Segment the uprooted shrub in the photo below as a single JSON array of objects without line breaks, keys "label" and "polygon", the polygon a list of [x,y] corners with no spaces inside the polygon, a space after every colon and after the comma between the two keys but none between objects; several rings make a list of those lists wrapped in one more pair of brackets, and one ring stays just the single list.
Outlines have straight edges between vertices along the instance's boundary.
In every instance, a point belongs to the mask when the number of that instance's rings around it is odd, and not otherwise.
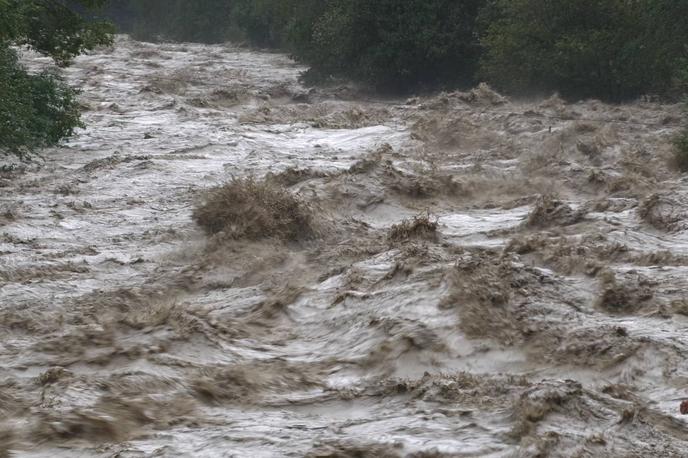
[{"label": "uprooted shrub", "polygon": [[405,241],[413,238],[430,239],[436,239],[437,237],[438,222],[431,220],[430,215],[420,215],[411,219],[407,219],[398,224],[392,226],[387,237],[391,241]]},{"label": "uprooted shrub", "polygon": [[573,210],[569,205],[552,195],[544,195],[539,197],[535,204],[533,209],[529,214],[525,223],[529,227],[534,228],[541,227],[545,227],[553,225],[559,225],[564,226],[574,224],[582,219],[585,214],[581,211]]},{"label": "uprooted shrub", "polygon": [[216,235],[234,239],[242,239],[257,240],[267,238],[275,238],[286,241],[296,241],[312,238],[314,233],[312,213],[310,208],[282,187],[270,181],[258,181],[250,178],[235,179],[221,186],[211,189],[207,194],[203,202],[194,209],[192,219],[210,235]]}]

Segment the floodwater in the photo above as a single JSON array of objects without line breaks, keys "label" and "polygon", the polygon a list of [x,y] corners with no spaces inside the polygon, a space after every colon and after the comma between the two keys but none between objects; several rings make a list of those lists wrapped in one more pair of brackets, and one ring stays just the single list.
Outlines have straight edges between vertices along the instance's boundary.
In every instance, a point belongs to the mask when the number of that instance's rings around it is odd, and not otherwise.
[{"label": "floodwater", "polygon": [[[81,89],[86,127],[61,147],[41,152],[45,160],[0,174],[0,456],[53,457],[246,457],[469,457],[688,457],[688,424],[678,408],[688,391],[688,178],[672,169],[670,139],[680,127],[681,107],[644,101],[616,107],[592,101],[569,104],[555,97],[528,102],[508,100],[487,87],[407,100],[373,100],[348,85],[309,90],[297,83],[301,68],[284,56],[221,46],[146,44],[120,37],[114,48],[79,57],[64,76]],[[191,216],[209,188],[243,177],[267,177],[284,187],[312,211],[316,236],[297,241],[208,237]],[[26,53],[26,63],[35,69],[48,64],[48,60]],[[424,220],[429,229],[416,232],[412,224]]]}]

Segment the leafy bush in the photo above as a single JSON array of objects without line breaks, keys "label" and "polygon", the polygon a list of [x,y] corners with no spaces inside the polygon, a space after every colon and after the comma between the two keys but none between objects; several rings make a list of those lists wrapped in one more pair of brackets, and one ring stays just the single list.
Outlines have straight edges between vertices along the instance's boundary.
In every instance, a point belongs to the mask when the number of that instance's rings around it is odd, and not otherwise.
[{"label": "leafy bush", "polygon": [[320,79],[330,75],[343,76],[367,83],[381,90],[403,91],[428,86],[452,86],[471,83],[479,54],[479,49],[474,27],[475,19],[484,0],[471,0],[459,2],[451,0],[409,0],[402,2],[395,0],[344,0],[331,3],[328,9],[313,23],[310,44],[297,43],[294,50],[295,55],[311,65],[310,75]]},{"label": "leafy bush", "polygon": [[185,41],[208,43],[219,43],[232,40],[247,41],[255,46],[286,49],[290,47],[290,38],[300,43],[310,40],[310,28],[308,24],[324,10],[328,2],[319,0],[206,0],[202,2],[195,0],[148,0],[144,2],[137,0],[115,0],[108,12],[117,22],[122,30],[130,32],[135,39],[157,41],[162,40]]},{"label": "leafy bush", "polygon": [[8,16],[8,27],[4,32],[0,29],[0,42],[26,45],[39,52],[53,58],[57,64],[63,66],[68,65],[73,57],[98,46],[111,44],[114,29],[109,22],[97,20],[85,20],[83,16],[76,11],[76,7],[86,10],[102,6],[106,0],[73,0],[69,2],[72,8],[65,6],[63,2],[34,0],[0,0],[0,16]]},{"label": "leafy bush", "polygon": [[148,0],[111,0],[116,6],[128,1],[130,11],[124,12],[118,7],[116,14],[137,37],[209,42],[244,40],[256,46],[284,49],[311,68],[306,75],[311,81],[321,81],[333,77],[345,77],[383,90],[399,92],[427,88],[453,88],[485,81],[505,92],[522,95],[559,93],[573,99],[593,97],[613,101],[620,101],[649,93],[676,96],[688,89],[688,2],[671,0],[343,0]]},{"label": "leafy bush", "polygon": [[129,5],[129,14],[135,18],[133,23],[124,22],[125,28],[129,30],[134,38],[146,41],[169,40],[208,43],[224,42],[231,38],[236,38],[232,24],[232,14],[233,2],[225,0],[205,0],[201,2],[186,0],[150,0],[143,2],[139,0],[130,0]]},{"label": "leafy bush", "polygon": [[668,0],[582,0],[573,2],[568,0],[495,0],[482,13],[484,55],[481,64],[480,75],[498,88],[511,93],[537,93],[557,91],[570,98],[594,97],[618,101],[649,93],[667,93],[678,71],[680,59],[685,55],[688,41],[688,3]]},{"label": "leafy bush", "polygon": [[135,38],[206,42],[211,43],[241,38],[258,47],[280,48],[291,52],[295,58],[311,65],[310,78],[321,80],[331,76],[343,76],[374,85],[379,89],[401,90],[428,85],[448,85],[471,82],[479,54],[478,40],[474,32],[474,22],[480,7],[486,0],[404,0],[209,0],[202,2],[191,0],[150,0],[146,2],[131,0],[130,9],[133,13],[133,24],[128,24]]},{"label": "leafy bush", "polygon": [[[37,0],[0,0],[0,154],[10,154],[25,160],[35,148],[52,145],[72,134],[74,129],[80,125],[78,106],[75,98],[76,92],[63,83],[57,75],[49,72],[30,74],[19,64],[13,45],[25,45],[43,54],[51,56],[58,65],[67,65],[74,56],[88,49],[112,42],[111,27],[105,22],[83,20],[82,16],[62,3]],[[103,0],[74,0],[81,8],[91,8],[102,4]]]},{"label": "leafy bush", "polygon": [[75,127],[80,126],[78,105],[75,99],[75,91],[68,87],[56,76],[50,73],[34,75],[29,74],[19,65],[15,52],[8,48],[0,48],[0,152],[12,154],[25,159],[34,148],[53,145],[63,138],[72,134]]},{"label": "leafy bush", "polygon": [[310,0],[234,0],[233,19],[237,27],[241,29],[247,41],[256,46],[274,48],[287,48],[287,33],[288,24],[294,19],[303,24],[306,20],[305,11],[300,7],[305,5],[314,6],[314,2]]}]

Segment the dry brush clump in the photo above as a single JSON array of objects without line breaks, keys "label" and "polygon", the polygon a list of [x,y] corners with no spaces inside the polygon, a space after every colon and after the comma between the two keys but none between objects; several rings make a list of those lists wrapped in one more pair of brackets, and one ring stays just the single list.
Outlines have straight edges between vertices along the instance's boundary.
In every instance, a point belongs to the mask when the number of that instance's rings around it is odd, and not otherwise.
[{"label": "dry brush clump", "polygon": [[538,198],[533,209],[527,217],[526,226],[533,228],[540,228],[555,225],[565,226],[574,224],[583,219],[585,212],[582,210],[574,210],[569,205],[552,195],[543,195]]},{"label": "dry brush clump", "polygon": [[418,239],[435,240],[437,236],[438,223],[437,220],[432,220],[429,214],[427,215],[420,215],[413,218],[405,220],[398,224],[392,226],[388,234],[388,240],[395,242],[404,241],[412,239]]},{"label": "dry brush clump", "polygon": [[478,250],[474,252],[467,252],[458,259],[454,268],[449,271],[447,276],[450,286],[449,295],[442,300],[441,308],[457,308],[460,316],[460,328],[470,338],[496,337],[509,345],[519,338],[518,321],[511,304],[514,293],[512,286],[513,268],[509,259],[503,258],[496,252]]},{"label": "dry brush clump", "polygon": [[260,181],[250,178],[236,179],[210,190],[202,203],[195,208],[192,215],[193,219],[208,235],[225,237],[229,239],[241,239],[258,240],[268,238],[273,238],[285,241],[299,241],[312,238],[315,234],[312,210],[284,188],[270,181]]}]

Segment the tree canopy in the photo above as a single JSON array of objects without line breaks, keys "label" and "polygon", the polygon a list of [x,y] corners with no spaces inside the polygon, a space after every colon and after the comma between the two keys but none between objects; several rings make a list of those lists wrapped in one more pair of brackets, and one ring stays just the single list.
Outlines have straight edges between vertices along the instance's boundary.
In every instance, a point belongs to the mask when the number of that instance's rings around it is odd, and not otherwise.
[{"label": "tree canopy", "polygon": [[681,0],[200,0],[0,0],[0,152],[24,155],[36,147],[54,144],[80,124],[74,92],[52,73],[28,74],[18,61],[15,46],[25,46],[52,57],[58,66],[66,66],[77,54],[112,42],[112,25],[96,18],[92,10],[102,7],[126,31],[141,39],[206,42],[243,41],[256,46],[282,49],[309,66],[306,78],[314,82],[341,77],[361,82],[382,91],[398,92],[465,87],[484,81],[511,95],[547,94],[556,91],[568,99],[595,98],[618,102],[647,94],[675,97],[688,91],[688,2]]},{"label": "tree canopy", "polygon": [[104,0],[81,0],[70,2],[43,0],[0,0],[0,153],[26,158],[35,148],[53,145],[71,134],[76,127],[80,126],[78,105],[75,99],[76,91],[64,84],[56,73],[48,71],[32,75],[19,63],[15,46],[26,46],[40,53],[52,57],[58,66],[68,65],[73,57],[87,50],[112,43],[113,27],[107,22],[86,20],[74,7],[90,9],[102,6]]},{"label": "tree canopy", "polygon": [[343,77],[368,84],[380,90],[400,92],[429,88],[448,88],[473,85],[485,81],[510,94],[530,94],[558,92],[569,99],[592,97],[613,101],[621,101],[649,93],[674,96],[686,89],[688,53],[688,2],[672,0],[271,0],[114,0],[129,3],[130,14],[124,23],[138,38],[212,42],[243,40],[256,46],[284,49],[311,68],[306,76],[312,81]]},{"label": "tree canopy", "polygon": [[579,0],[574,2],[566,0],[495,0],[483,10],[482,56],[479,76],[506,92],[523,94],[558,91],[569,98],[596,97],[616,101],[632,98],[648,93],[666,94],[679,89],[682,64],[688,56],[688,2],[669,0]]}]

